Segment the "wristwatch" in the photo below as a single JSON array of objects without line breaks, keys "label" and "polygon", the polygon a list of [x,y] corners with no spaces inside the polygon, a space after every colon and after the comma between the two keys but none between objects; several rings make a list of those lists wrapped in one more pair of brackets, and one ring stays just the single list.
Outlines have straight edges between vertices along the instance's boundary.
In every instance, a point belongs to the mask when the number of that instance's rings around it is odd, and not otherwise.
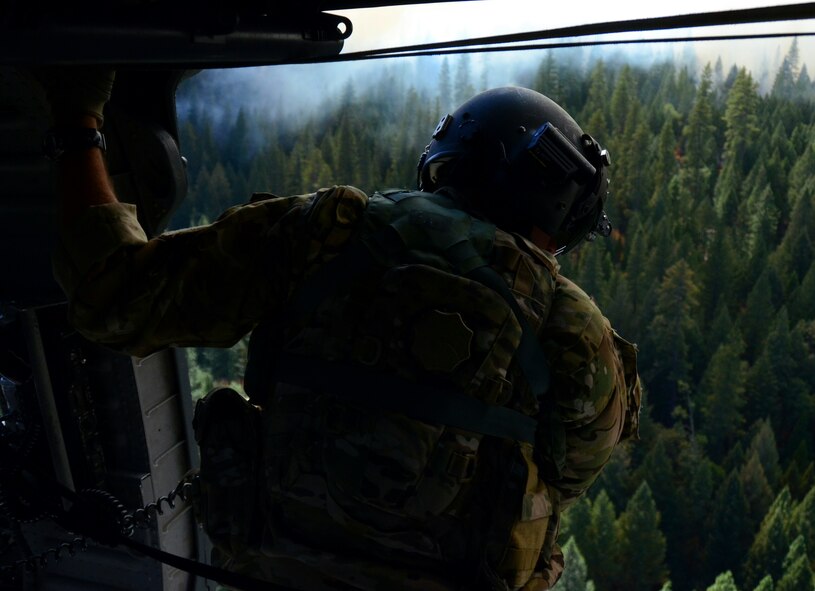
[{"label": "wristwatch", "polygon": [[105,152],[106,150],[106,143],[104,135],[96,129],[90,128],[55,128],[47,131],[43,139],[43,151],[46,158],[57,162],[66,152],[98,148]]}]

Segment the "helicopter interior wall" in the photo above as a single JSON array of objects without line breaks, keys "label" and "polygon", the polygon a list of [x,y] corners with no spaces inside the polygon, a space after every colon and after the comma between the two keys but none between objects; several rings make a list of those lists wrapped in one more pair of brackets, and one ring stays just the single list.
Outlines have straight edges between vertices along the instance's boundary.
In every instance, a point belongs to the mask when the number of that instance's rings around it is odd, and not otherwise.
[{"label": "helicopter interior wall", "polygon": [[[38,519],[40,509],[29,500],[45,493],[54,479],[76,490],[100,488],[112,494],[130,509],[141,507],[172,491],[189,468],[196,464],[194,444],[190,429],[192,412],[184,356],[176,351],[165,351],[138,362],[86,341],[66,324],[64,305],[60,304],[12,312],[7,308],[0,331],[0,346],[18,361],[15,371],[0,380],[0,403],[3,425],[3,453],[18,452],[23,466],[41,474],[35,493],[5,486],[3,518],[13,515],[23,522],[16,527],[33,555],[73,538],[50,521]],[[191,588],[188,574],[116,548],[94,545],[86,552],[47,566],[36,578],[47,589],[69,589],[81,581],[82,588],[179,590]],[[203,559],[204,546],[188,505],[158,516],[147,528],[136,529],[136,540],[188,558]],[[13,553],[4,558],[20,559],[26,557]]]},{"label": "helicopter interior wall", "polygon": [[[170,492],[197,460],[197,449],[191,433],[191,403],[185,357],[179,351],[164,351],[140,361],[86,341],[68,325],[64,297],[51,274],[50,255],[56,244],[58,216],[51,165],[43,158],[40,140],[49,124],[44,98],[34,81],[9,67],[0,67],[0,238],[0,392],[0,449],[11,455],[18,454],[22,466],[43,474],[42,489],[52,478],[76,490],[91,488],[107,490],[132,511]],[[106,128],[109,168],[119,198],[138,205],[142,223],[150,234],[159,233],[186,192],[186,174],[175,137],[174,89],[182,72],[130,70],[121,74],[116,100],[111,102]],[[191,589],[190,575],[118,548],[93,545],[88,549],[23,577],[24,587],[60,590],[78,589],[173,590]],[[73,537],[49,520],[38,518],[36,507],[26,507],[26,494],[6,491],[0,509],[0,528],[15,532],[11,540],[0,537],[1,566],[40,553]],[[137,529],[135,540],[190,558],[205,559],[205,543],[187,506],[161,515],[146,529]]]}]

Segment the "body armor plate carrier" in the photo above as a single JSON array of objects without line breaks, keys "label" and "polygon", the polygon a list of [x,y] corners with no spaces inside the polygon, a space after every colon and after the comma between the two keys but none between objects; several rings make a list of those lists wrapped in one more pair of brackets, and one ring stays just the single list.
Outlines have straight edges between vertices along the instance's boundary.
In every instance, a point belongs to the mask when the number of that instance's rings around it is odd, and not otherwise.
[{"label": "body armor plate carrier", "polygon": [[[537,336],[512,291],[511,276],[489,265],[497,229],[461,211],[445,196],[417,192],[388,192],[371,197],[358,237],[328,263],[307,276],[276,321],[257,327],[252,336],[245,383],[253,402],[264,408],[250,432],[258,434],[258,483],[252,493],[268,533],[247,532],[247,544],[281,535],[313,547],[362,555],[391,564],[451,575],[467,589],[543,589],[557,530],[557,494],[544,483],[562,468],[562,433],[547,397],[549,369]],[[548,313],[554,288],[554,267],[536,265],[544,295],[538,310]],[[538,402],[532,407],[519,401],[519,380]],[[237,536],[233,530],[225,541],[234,552]],[[546,317],[535,317],[535,326],[543,326]]]}]

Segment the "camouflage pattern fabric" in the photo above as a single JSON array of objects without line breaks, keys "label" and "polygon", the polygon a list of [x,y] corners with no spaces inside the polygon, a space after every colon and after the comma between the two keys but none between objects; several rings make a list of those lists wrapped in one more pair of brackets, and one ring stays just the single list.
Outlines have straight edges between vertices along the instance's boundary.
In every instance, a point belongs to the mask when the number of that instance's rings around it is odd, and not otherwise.
[{"label": "camouflage pattern fabric", "polygon": [[[417,253],[412,261],[360,279],[350,290],[329,299],[309,319],[286,327],[279,343],[288,351],[385,369],[408,378],[439,379],[486,401],[541,418],[537,445],[511,443],[344,403],[327,394],[282,384],[265,400],[258,429],[223,428],[221,436],[203,437],[202,454],[216,467],[221,444],[231,434],[261,433],[257,461],[263,471],[253,484],[218,492],[218,468],[212,468],[211,503],[202,510],[218,547],[213,560],[234,570],[301,589],[473,589],[492,579],[494,588],[549,590],[563,570],[563,558],[556,543],[560,512],[576,500],[597,477],[620,439],[636,435],[639,403],[635,348],[617,335],[588,296],[558,272],[554,258],[521,237],[498,231],[488,255],[489,265],[506,280],[553,367],[550,403],[541,409],[513,359],[521,329],[498,294],[474,282],[448,274],[433,253]],[[86,337],[141,357],[166,346],[229,346],[258,324],[271,321],[284,309],[300,284],[362,236],[380,202],[351,187],[333,187],[312,195],[282,198],[260,194],[253,203],[228,210],[213,224],[146,240],[130,205],[108,205],[92,208],[64,237],[55,259],[55,273],[69,297],[71,320]],[[261,507],[255,520],[223,518],[237,503]],[[248,449],[246,441],[225,448]]]},{"label": "camouflage pattern fabric", "polygon": [[[367,196],[358,189],[343,187],[308,195],[266,200],[228,210],[210,225],[165,234],[148,241],[136,218],[134,205],[112,204],[91,207],[63,236],[54,257],[54,274],[68,297],[70,319],[79,332],[90,339],[141,358],[167,346],[230,346],[282,305],[307,271],[311,272],[337,253],[337,245],[348,239],[350,220],[366,206]],[[330,208],[316,206],[325,202]]]}]

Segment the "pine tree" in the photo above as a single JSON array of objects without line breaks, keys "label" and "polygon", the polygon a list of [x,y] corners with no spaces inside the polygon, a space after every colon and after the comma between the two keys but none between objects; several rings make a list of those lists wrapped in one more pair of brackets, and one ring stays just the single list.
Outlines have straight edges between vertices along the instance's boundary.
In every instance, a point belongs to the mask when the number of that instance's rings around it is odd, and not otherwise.
[{"label": "pine tree", "polygon": [[808,270],[801,281],[800,286],[791,294],[790,301],[790,306],[791,318],[794,320],[811,318],[815,309],[815,261],[813,261]]},{"label": "pine tree", "polygon": [[754,591],[774,591],[774,586],[772,577],[770,575],[766,575],[755,588]]},{"label": "pine tree", "polygon": [[779,267],[783,269],[792,267],[791,263],[785,263],[785,259],[792,258],[793,244],[802,235],[810,236],[815,235],[815,173],[813,173],[815,162],[815,146],[808,148],[791,170],[789,195],[792,208],[789,225],[783,239],[782,243],[776,256],[780,258]]},{"label": "pine tree", "polygon": [[453,88],[455,100],[455,104],[459,105],[470,99],[475,94],[475,90],[471,81],[471,62],[469,54],[466,53],[459,56],[457,63],[455,75],[455,83]]},{"label": "pine tree", "polygon": [[696,283],[694,273],[686,261],[680,260],[667,270],[657,293],[656,313],[650,327],[650,345],[653,349],[655,363],[646,376],[651,378],[652,387],[658,394],[655,405],[656,418],[667,419],[670,415],[670,410],[685,400],[680,400],[680,394],[684,396],[683,385],[687,385],[691,368],[688,360],[689,340],[690,334],[698,329],[695,318],[698,310],[699,289]]},{"label": "pine tree", "polygon": [[[798,377],[802,379],[810,391],[815,391],[815,321],[811,320],[798,320],[790,334],[791,351],[794,361],[795,371]],[[808,440],[807,449],[815,448],[815,441]]]},{"label": "pine tree", "polygon": [[603,60],[598,60],[594,65],[589,75],[589,86],[586,101],[580,114],[579,121],[585,121],[586,126],[597,140],[605,145],[610,136],[609,117],[606,112],[608,108],[610,89],[606,68]]},{"label": "pine tree", "polygon": [[768,181],[775,199],[775,206],[779,212],[781,221],[788,221],[791,208],[788,197],[789,181],[789,164],[797,159],[798,154],[792,141],[788,130],[783,121],[783,115],[780,114],[769,143],[765,148],[769,154],[764,163],[767,173]]},{"label": "pine tree", "polygon": [[772,296],[769,273],[766,269],[756,281],[747,298],[743,314],[739,325],[745,340],[747,347],[746,351],[748,359],[754,359],[762,347],[769,328],[767,318],[772,316],[775,311],[772,301]]},{"label": "pine tree", "polygon": [[786,308],[782,307],[767,338],[766,348],[763,354],[767,356],[775,374],[780,395],[770,413],[772,423],[782,438],[778,444],[790,454],[796,448],[796,441],[792,438],[798,434],[795,426],[802,422],[806,423],[812,416],[812,400],[805,381],[797,375],[795,359]]},{"label": "pine tree", "polygon": [[666,541],[659,527],[660,517],[647,482],[643,482],[629,502],[618,521],[620,564],[621,573],[618,588],[633,591],[646,591],[665,582],[667,575],[665,564]]},{"label": "pine tree", "polygon": [[208,178],[205,193],[215,212],[221,212],[235,204],[235,197],[224,166],[218,161]]},{"label": "pine tree", "polygon": [[605,316],[610,320],[617,331],[623,335],[630,335],[635,334],[636,324],[633,322],[632,307],[631,303],[633,298],[627,275],[621,272],[613,272],[610,278],[607,289],[609,296],[603,308]]},{"label": "pine tree", "polygon": [[615,448],[609,460],[591,490],[599,492],[605,491],[616,510],[623,510],[630,495],[632,477],[630,468],[631,462],[630,447],[623,443]]},{"label": "pine tree", "polygon": [[743,200],[741,189],[742,181],[743,176],[738,165],[731,164],[726,160],[716,182],[714,196],[714,204],[715,210],[722,223],[743,223],[743,217],[740,207]]},{"label": "pine tree", "polygon": [[741,335],[737,328],[734,324],[727,305],[722,296],[719,301],[705,334],[706,338],[705,347],[706,358],[710,359],[718,348],[724,344],[737,345],[740,350],[744,351],[744,346],[741,340]]},{"label": "pine tree", "polygon": [[615,228],[624,235],[627,231],[628,222],[634,211],[638,211],[643,208],[652,194],[650,173],[643,165],[642,148],[649,143],[649,133],[644,119],[643,111],[637,101],[630,105],[627,113],[625,126],[626,131],[617,145],[613,147],[615,155],[615,176],[618,180],[615,185],[615,197],[613,202],[617,213],[615,217]]},{"label": "pine tree", "polygon": [[585,496],[572,505],[563,513],[560,535],[562,539],[575,538],[577,544],[587,546],[590,544],[589,533],[591,526],[591,520],[592,502],[588,496]]},{"label": "pine tree", "polygon": [[704,553],[707,574],[711,577],[723,569],[733,570],[738,568],[746,550],[750,544],[751,525],[745,521],[744,516],[749,510],[749,506],[735,469],[728,476],[718,491],[710,522],[708,538]]},{"label": "pine tree", "polygon": [[767,417],[774,411],[779,393],[779,386],[768,355],[762,354],[750,368],[747,376],[745,418],[747,422],[759,421],[763,417]]},{"label": "pine tree", "polygon": [[787,257],[780,262],[786,263],[784,269],[790,273],[794,273],[795,277],[798,281],[802,280],[810,265],[815,255],[809,231],[805,230],[789,243],[790,247],[786,252]]},{"label": "pine tree", "polygon": [[780,480],[781,472],[779,457],[774,431],[769,420],[763,420],[758,423],[748,451],[748,457],[754,453],[758,456],[770,487],[774,489]]},{"label": "pine tree", "polygon": [[679,556],[679,546],[683,531],[685,520],[683,501],[678,492],[672,459],[669,455],[669,446],[672,451],[677,450],[680,446],[677,442],[684,437],[673,430],[665,430],[664,435],[658,438],[648,452],[638,472],[642,481],[648,481],[653,498],[661,517],[661,530],[665,536],[667,545],[667,554],[669,558],[669,566],[673,566],[670,559]]},{"label": "pine tree", "polygon": [[588,574],[586,562],[576,542],[574,537],[570,537],[563,547],[563,551],[565,563],[565,568],[563,574],[558,582],[556,587],[558,591],[586,591],[588,587],[591,583],[588,579]]},{"label": "pine tree", "polygon": [[693,103],[697,90],[693,75],[692,75],[688,66],[684,64],[678,73],[676,83],[676,97],[674,97],[674,103],[677,109],[681,113],[688,113]]},{"label": "pine tree", "polygon": [[790,542],[788,537],[786,524],[789,520],[791,509],[791,499],[789,490],[785,488],[776,498],[764,519],[744,562],[744,574],[745,586],[749,588],[756,585],[767,574],[771,575],[774,580],[780,580],[783,574],[783,562],[788,550]]},{"label": "pine tree", "polygon": [[703,455],[698,449],[691,448],[683,462],[682,482],[688,482],[684,514],[686,518],[684,533],[679,550],[680,557],[671,557],[675,562],[678,558],[683,565],[681,571],[675,570],[671,572],[682,572],[683,576],[677,578],[685,589],[698,588],[704,580],[708,580],[705,575],[707,566],[700,557],[700,548],[704,548],[711,525],[711,520],[714,513],[715,494],[723,479],[720,468]]},{"label": "pine tree", "polygon": [[685,138],[685,147],[684,164],[688,172],[685,182],[686,191],[695,202],[707,197],[711,190],[712,171],[716,165],[716,142],[712,85],[712,70],[709,62],[703,71],[702,78],[696,92],[696,96],[692,110],[688,118],[688,122],[682,131]]},{"label": "pine tree", "polygon": [[610,112],[610,120],[612,137],[616,136],[620,138],[626,130],[626,125],[628,118],[628,114],[632,104],[636,104],[637,100],[636,93],[636,87],[632,70],[630,66],[624,65],[619,73],[611,95]]},{"label": "pine tree", "polygon": [[759,129],[757,112],[759,99],[756,84],[746,69],[741,68],[728,95],[724,119],[726,125],[724,150],[722,157],[724,161],[722,173],[716,185],[715,195],[717,211],[723,220],[727,220],[731,223],[739,218],[738,206],[740,202],[741,182],[750,165],[750,153]]},{"label": "pine tree", "polygon": [[791,221],[790,226],[780,247],[773,253],[771,261],[778,270],[779,274],[786,279],[784,286],[787,293],[795,294],[806,277],[815,255],[810,237],[810,232],[796,215],[803,210],[809,210],[810,215],[813,211],[805,204],[809,203],[809,198],[801,198],[798,202]]},{"label": "pine tree", "polygon": [[801,535],[807,548],[811,548],[815,547],[815,488],[810,488],[803,500],[794,507],[790,521],[792,525],[791,533],[797,536]]},{"label": "pine tree", "polygon": [[222,151],[224,164],[236,168],[243,168],[253,153],[249,141],[249,125],[247,113],[244,108],[239,108],[235,121],[229,132]]},{"label": "pine tree", "polygon": [[759,240],[768,245],[774,241],[781,213],[776,204],[776,198],[769,183],[760,188],[757,186],[748,196],[745,209],[747,231],[746,242],[747,252],[751,257],[756,254]]},{"label": "pine tree", "polygon": [[[783,485],[789,488],[793,498],[799,499],[804,496],[809,489],[809,487],[804,488],[802,484],[802,479],[805,472],[808,468],[806,465],[802,467],[799,461],[795,457],[789,462],[782,476],[782,481]],[[805,442],[802,441],[797,448],[800,450]]]},{"label": "pine tree", "polygon": [[355,125],[350,114],[344,114],[341,119],[338,128],[334,144],[335,156],[334,154],[335,168],[333,172],[338,178],[355,179],[359,179],[362,175],[361,160],[359,146],[359,135],[354,130]]},{"label": "pine tree", "polygon": [[776,591],[809,591],[815,587],[815,576],[811,568],[804,539],[802,536],[798,536],[792,543],[784,560],[783,567],[783,575],[780,579],[776,587]]},{"label": "pine tree", "polygon": [[700,430],[707,440],[707,448],[713,460],[720,460],[740,436],[744,420],[742,409],[744,405],[745,384],[747,364],[740,358],[741,342],[722,344],[713,356],[700,384],[702,425]]},{"label": "pine tree", "polygon": [[588,567],[589,577],[596,582],[597,588],[601,591],[609,588],[608,581],[615,581],[619,576],[619,559],[616,549],[617,532],[616,525],[617,516],[614,507],[605,490],[601,490],[591,505],[590,524],[587,532],[586,547],[584,553]]},{"label": "pine tree", "polygon": [[746,520],[751,522],[756,521],[753,525],[757,528],[760,517],[765,515],[773,500],[773,492],[767,480],[763,467],[759,458],[757,450],[754,449],[739,473],[739,477],[749,506],[749,511],[746,515]]},{"label": "pine tree", "polygon": [[[740,296],[735,294],[734,283],[737,266],[737,257],[730,232],[720,227],[710,227],[708,231],[709,239],[704,243],[708,245],[703,256],[699,272],[701,293],[700,294],[700,303],[704,317],[707,322],[715,318],[714,313],[722,313],[721,307],[725,308],[729,318],[735,298]],[[724,340],[714,343],[708,343],[711,355]],[[722,331],[717,331],[714,335],[722,337]]]},{"label": "pine tree", "polygon": [[583,250],[580,254],[580,265],[581,269],[575,278],[577,282],[586,293],[596,301],[605,305],[604,294],[604,288],[607,278],[607,270],[610,265],[610,260],[607,251],[602,248],[588,248]]},{"label": "pine tree", "polygon": [[[564,97],[561,87],[561,81],[559,73],[559,65],[554,56],[554,52],[547,52],[545,59],[540,64],[535,82],[533,87],[540,92],[562,106]],[[592,133],[598,133],[593,130]]]},{"label": "pine tree", "polygon": [[779,70],[776,75],[771,94],[775,97],[786,99],[792,99],[796,93],[796,84],[799,74],[799,50],[797,37],[794,37],[789,51],[785,57]]},{"label": "pine tree", "polygon": [[648,244],[648,232],[640,223],[636,223],[633,219],[629,226],[629,236],[627,240],[629,253],[623,262],[631,291],[631,298],[630,307],[633,327],[629,337],[641,334],[643,301],[646,295],[644,287],[646,279],[645,272]]},{"label": "pine tree", "polygon": [[736,585],[732,572],[728,570],[718,575],[712,585],[707,588],[707,591],[739,591],[739,589]]},{"label": "pine tree", "polygon": [[721,467],[729,471],[732,470],[737,470],[747,461],[747,455],[741,441],[739,441],[728,453],[721,464]]},{"label": "pine tree", "polygon": [[812,100],[813,84],[808,72],[806,64],[803,64],[796,83],[794,98],[799,101]]},{"label": "pine tree", "polygon": [[666,118],[681,118],[676,106],[676,100],[678,93],[676,75],[676,64],[672,62],[666,62],[654,66],[653,76],[648,76],[642,81],[644,86],[642,94],[645,102],[649,102],[653,108],[651,116],[651,127],[654,131],[659,128],[662,121]]},{"label": "pine tree", "polygon": [[652,152],[651,174],[654,185],[654,191],[648,207],[658,208],[662,214],[665,208],[664,198],[668,191],[670,181],[679,171],[678,161],[676,152],[677,148],[677,140],[674,129],[674,125],[672,119],[665,119],[655,143],[655,148]]},{"label": "pine tree", "polygon": [[798,497],[802,496],[807,491],[811,490],[815,485],[815,462],[809,462],[797,482],[795,488],[795,492]]}]

